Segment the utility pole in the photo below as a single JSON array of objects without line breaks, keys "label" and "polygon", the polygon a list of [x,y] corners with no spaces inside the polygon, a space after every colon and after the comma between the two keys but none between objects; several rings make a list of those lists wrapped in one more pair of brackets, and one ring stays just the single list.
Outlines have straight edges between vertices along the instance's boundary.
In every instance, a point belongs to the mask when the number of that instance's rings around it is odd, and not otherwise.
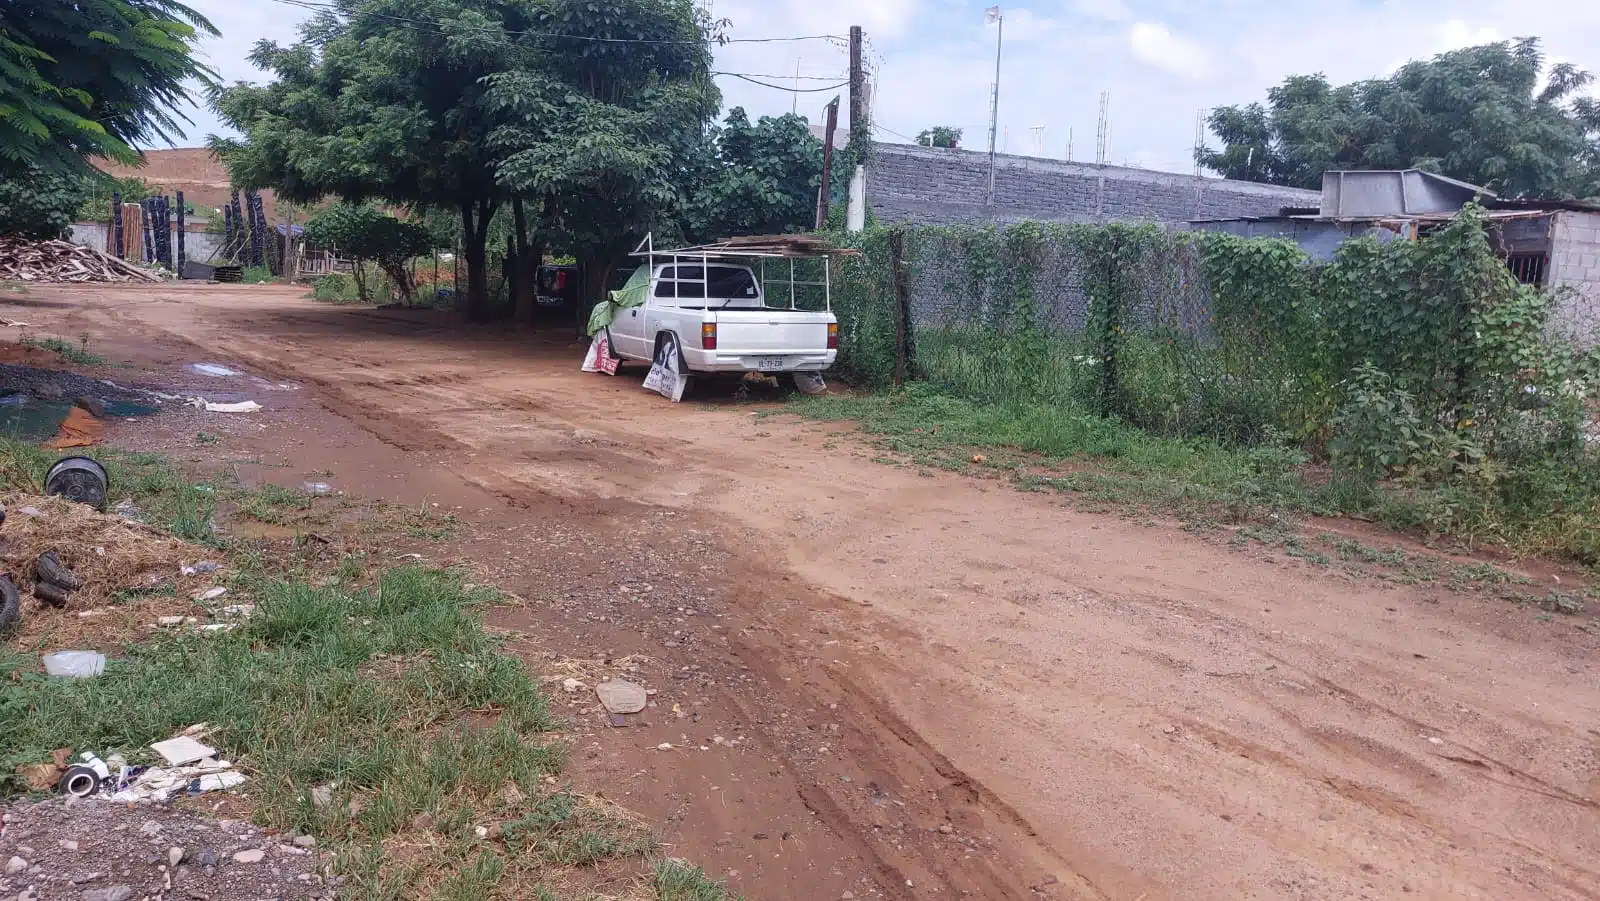
[{"label": "utility pole", "polygon": [[1000,134],[1000,52],[1005,44],[1005,16],[1000,15],[1000,6],[990,6],[984,13],[984,22],[992,22],[1000,28],[995,36],[995,84],[989,99],[989,198],[986,205],[995,206],[995,140]]},{"label": "utility pole", "polygon": [[863,64],[863,29],[859,26],[851,26],[849,34],[850,76],[850,146],[855,150],[858,162],[864,152],[863,144],[867,139],[867,125],[865,117],[865,78]]},{"label": "utility pole", "polygon": [[1000,134],[1000,52],[1005,44],[1005,16],[1000,15],[1000,6],[990,6],[984,13],[984,22],[993,22],[999,28],[995,37],[995,79],[994,88],[989,99],[989,198],[986,205],[995,206],[995,140]]},{"label": "utility pole", "polygon": [[836,97],[826,106],[826,121],[823,156],[823,166],[816,213],[816,230],[821,230],[828,225],[832,161],[840,98]]},{"label": "utility pole", "polygon": [[795,71],[794,89],[792,92],[792,108],[791,113],[797,115],[800,90],[801,57],[797,56]]}]

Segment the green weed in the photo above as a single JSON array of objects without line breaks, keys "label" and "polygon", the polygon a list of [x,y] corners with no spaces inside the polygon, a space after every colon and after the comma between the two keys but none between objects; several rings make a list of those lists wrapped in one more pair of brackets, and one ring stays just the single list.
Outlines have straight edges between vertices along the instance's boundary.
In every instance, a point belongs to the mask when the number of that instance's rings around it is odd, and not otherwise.
[{"label": "green weed", "polygon": [[724,882],[713,880],[702,869],[682,860],[667,858],[658,862],[655,868],[653,886],[659,901],[727,901],[737,899],[737,895],[729,893]]},{"label": "green weed", "polygon": [[24,337],[19,341],[23,346],[54,352],[60,357],[70,362],[88,366],[97,366],[106,365],[107,359],[88,350],[88,338],[81,338],[78,345],[59,337],[48,337],[40,338]]}]

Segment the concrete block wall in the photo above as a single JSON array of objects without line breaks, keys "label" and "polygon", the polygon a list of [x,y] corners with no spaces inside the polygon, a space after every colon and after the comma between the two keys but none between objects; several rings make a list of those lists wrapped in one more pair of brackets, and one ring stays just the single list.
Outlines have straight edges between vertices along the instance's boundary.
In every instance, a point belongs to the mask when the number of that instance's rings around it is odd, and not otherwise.
[{"label": "concrete block wall", "polygon": [[1318,207],[1321,192],[1120,167],[1004,155],[997,156],[994,206],[985,205],[988,188],[988,158],[987,153],[879,143],[868,181],[868,205],[879,221],[913,224],[982,224],[1034,220],[1059,222],[1138,221],[1177,223],[1195,219],[1277,215],[1283,207]]},{"label": "concrete block wall", "polygon": [[1571,339],[1585,350],[1600,345],[1600,213],[1564,211],[1556,214],[1552,233],[1549,284],[1556,296],[1556,305],[1551,318],[1551,329]]}]

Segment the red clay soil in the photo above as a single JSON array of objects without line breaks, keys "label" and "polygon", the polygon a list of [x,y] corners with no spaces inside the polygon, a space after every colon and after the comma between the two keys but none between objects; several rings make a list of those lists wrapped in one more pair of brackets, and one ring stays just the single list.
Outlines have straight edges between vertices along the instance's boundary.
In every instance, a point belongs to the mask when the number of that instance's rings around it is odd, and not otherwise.
[{"label": "red clay soil", "polygon": [[[639,389],[639,370],[612,379],[579,373],[580,346],[515,330],[463,328],[441,314],[321,306],[289,288],[232,287],[94,288],[0,295],[0,316],[48,318],[64,334],[88,333],[96,351],[181,382],[188,361],[224,362],[246,373],[228,384],[268,406],[258,419],[211,417],[246,476],[292,481],[315,469],[349,492],[461,508],[467,533],[428,554],[469,563],[525,600],[499,619],[526,653],[587,681],[624,672],[659,692],[640,725],[612,729],[584,692],[570,696],[580,783],[654,818],[674,853],[703,863],[753,898],[1389,899],[1575,899],[1600,897],[1600,636],[1592,617],[1553,617],[1488,597],[1360,580],[1268,554],[1244,554],[1169,527],[1074,511],[1055,498],[956,475],[881,465],[847,430],[732,404],[668,403]],[[167,423],[169,443],[194,423]]]}]

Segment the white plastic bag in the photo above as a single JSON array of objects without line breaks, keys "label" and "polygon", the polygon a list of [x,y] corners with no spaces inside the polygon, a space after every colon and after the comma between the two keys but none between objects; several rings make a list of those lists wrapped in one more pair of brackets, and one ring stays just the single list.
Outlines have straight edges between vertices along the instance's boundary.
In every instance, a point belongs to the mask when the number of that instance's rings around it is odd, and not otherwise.
[{"label": "white plastic bag", "polygon": [[676,344],[669,341],[663,345],[643,385],[646,390],[654,391],[674,402],[680,402],[687,386],[688,375],[680,372],[679,356]]},{"label": "white plastic bag", "polygon": [[605,374],[615,376],[619,361],[612,357],[609,350],[609,335],[608,330],[603,329],[596,333],[586,354],[582,368],[583,372],[601,372]]}]

